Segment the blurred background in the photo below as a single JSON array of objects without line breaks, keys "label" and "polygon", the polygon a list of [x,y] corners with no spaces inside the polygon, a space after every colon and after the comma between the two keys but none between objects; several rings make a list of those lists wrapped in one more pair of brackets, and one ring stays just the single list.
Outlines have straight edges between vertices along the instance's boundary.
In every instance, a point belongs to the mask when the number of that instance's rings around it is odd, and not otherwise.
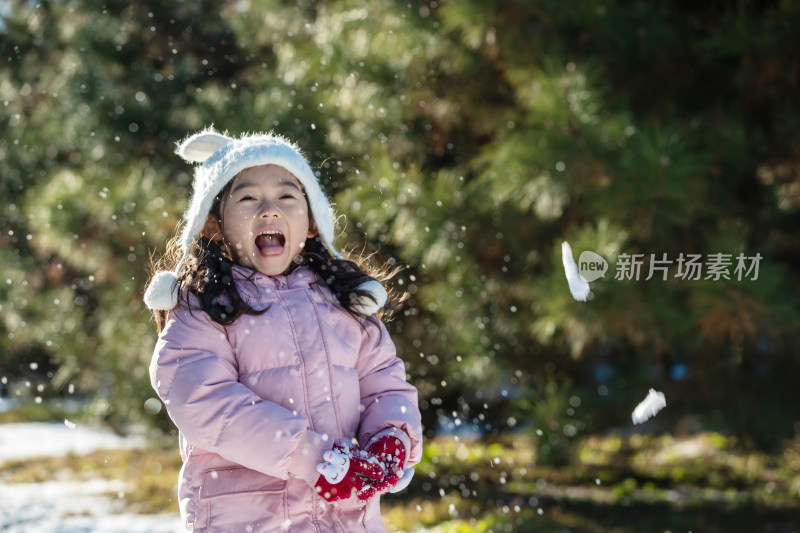
[{"label": "blurred background", "polygon": [[[298,141],[338,208],[340,249],[365,250],[403,269],[394,286],[411,297],[389,328],[418,390],[427,439],[426,455],[409,490],[382,503],[388,527],[398,531],[795,531],[800,523],[800,283],[800,39],[800,3],[791,0],[722,2],[590,0],[412,0],[43,1],[11,0],[0,7],[0,422],[70,421],[148,436],[147,453],[121,454],[107,473],[108,452],[88,465],[64,458],[52,465],[71,475],[93,470],[132,480],[136,488],[121,490],[126,509],[140,513],[177,512],[174,490],[179,465],[174,428],[149,385],[148,368],[157,330],[141,300],[152,255],[161,255],[187,204],[193,170],[173,153],[176,142],[210,124],[230,134],[272,130]],[[611,263],[585,304],[571,298],[561,262],[561,243],[567,240],[575,251],[594,250]],[[678,278],[679,254],[725,254],[732,259],[727,277]],[[665,393],[668,406],[648,423],[633,426],[630,413],[651,387]],[[613,279],[620,254],[643,254],[642,275],[638,279]],[[20,482],[37,478],[30,461],[0,464],[0,481]],[[757,273],[737,279],[737,255],[761,256]],[[674,260],[667,275],[645,280],[651,258]]]}]

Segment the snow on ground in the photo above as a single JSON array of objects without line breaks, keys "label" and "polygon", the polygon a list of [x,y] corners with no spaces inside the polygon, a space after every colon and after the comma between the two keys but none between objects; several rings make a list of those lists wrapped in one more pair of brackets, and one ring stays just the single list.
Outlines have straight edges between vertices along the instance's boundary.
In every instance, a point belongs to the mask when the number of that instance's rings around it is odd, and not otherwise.
[{"label": "snow on ground", "polygon": [[117,481],[95,480],[86,482],[54,482],[0,485],[0,531],[7,533],[175,533],[183,531],[178,515],[138,515],[119,512],[119,507],[106,493],[123,490],[124,485]]},{"label": "snow on ground", "polygon": [[[178,514],[152,515],[141,515],[122,513],[120,503],[106,494],[125,491],[123,482],[98,479],[85,482],[50,481],[42,483],[16,484],[0,484],[0,533],[176,533],[183,531]],[[100,449],[120,449],[140,446],[144,440],[133,438],[122,438],[108,431],[72,424],[66,423],[28,423],[0,425],[0,472],[2,472],[2,463],[11,460],[61,456],[69,453],[84,454]]]},{"label": "snow on ground", "polygon": [[66,455],[70,453],[78,455],[86,454],[99,449],[123,449],[141,446],[144,442],[138,438],[124,438],[105,430],[78,425],[66,421],[62,423],[17,423],[0,425],[0,462],[37,457]]}]

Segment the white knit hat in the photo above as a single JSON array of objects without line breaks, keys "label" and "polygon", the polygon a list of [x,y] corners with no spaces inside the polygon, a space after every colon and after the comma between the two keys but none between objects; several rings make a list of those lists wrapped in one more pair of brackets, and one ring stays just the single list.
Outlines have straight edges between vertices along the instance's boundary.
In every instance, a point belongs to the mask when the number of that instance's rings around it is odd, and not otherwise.
[{"label": "white knit hat", "polygon": [[[170,310],[178,304],[178,288],[177,277],[189,256],[193,243],[201,234],[215,199],[230,180],[247,168],[271,164],[282,167],[291,173],[302,185],[321,241],[334,257],[341,258],[341,254],[333,247],[334,233],[334,218],[332,208],[307,160],[296,145],[279,135],[258,133],[234,139],[207,128],[178,144],[176,153],[187,162],[202,163],[195,167],[192,198],[184,217],[185,224],[180,239],[183,255],[174,272],[160,271],[153,277],[144,295],[144,301],[150,310]],[[376,301],[366,297],[359,298],[354,306],[357,311],[366,315],[372,314],[385,304],[387,293],[378,281],[369,281],[358,287],[367,291]]]}]

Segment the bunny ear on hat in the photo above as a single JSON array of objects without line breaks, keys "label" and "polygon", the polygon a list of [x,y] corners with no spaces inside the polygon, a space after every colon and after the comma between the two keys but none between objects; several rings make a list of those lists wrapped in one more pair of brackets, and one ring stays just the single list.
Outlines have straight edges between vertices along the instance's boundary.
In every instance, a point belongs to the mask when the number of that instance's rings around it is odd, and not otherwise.
[{"label": "bunny ear on hat", "polygon": [[203,163],[219,149],[235,140],[210,129],[208,129],[191,136],[179,144],[176,152],[180,157],[189,162]]}]

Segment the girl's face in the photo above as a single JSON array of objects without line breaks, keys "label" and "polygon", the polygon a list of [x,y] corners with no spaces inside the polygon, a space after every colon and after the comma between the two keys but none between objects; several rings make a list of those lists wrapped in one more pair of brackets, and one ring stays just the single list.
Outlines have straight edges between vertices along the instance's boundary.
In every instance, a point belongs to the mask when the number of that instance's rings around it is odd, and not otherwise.
[{"label": "girl's face", "polygon": [[284,168],[274,165],[264,165],[246,169],[236,176],[220,204],[221,221],[217,222],[215,215],[210,215],[204,231],[211,239],[222,243],[230,252],[234,261],[268,276],[277,276],[287,272],[295,257],[300,254],[307,238],[313,237],[317,234],[310,216],[307,201],[298,180]]}]

